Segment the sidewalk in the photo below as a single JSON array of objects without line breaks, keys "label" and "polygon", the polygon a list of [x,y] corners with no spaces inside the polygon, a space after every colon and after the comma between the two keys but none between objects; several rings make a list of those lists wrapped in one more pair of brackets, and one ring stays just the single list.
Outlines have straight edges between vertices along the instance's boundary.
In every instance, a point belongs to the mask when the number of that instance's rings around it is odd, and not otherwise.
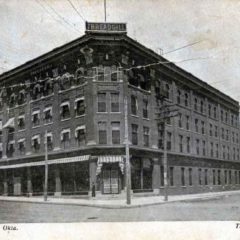
[{"label": "sidewalk", "polygon": [[226,196],[240,194],[240,190],[236,190],[234,191],[215,192],[209,193],[201,193],[197,194],[179,195],[169,196],[168,202],[165,202],[163,196],[158,196],[136,197],[132,197],[131,201],[131,205],[127,205],[125,199],[121,199],[111,198],[105,200],[101,199],[82,199],[60,198],[48,197],[48,200],[44,203],[43,196],[39,197],[16,197],[0,196],[0,201],[22,202],[31,203],[51,204],[70,205],[74,205],[94,207],[109,208],[111,209],[116,208],[132,208],[148,206],[152,205],[165,204],[173,202],[190,201],[203,200],[220,198]]}]

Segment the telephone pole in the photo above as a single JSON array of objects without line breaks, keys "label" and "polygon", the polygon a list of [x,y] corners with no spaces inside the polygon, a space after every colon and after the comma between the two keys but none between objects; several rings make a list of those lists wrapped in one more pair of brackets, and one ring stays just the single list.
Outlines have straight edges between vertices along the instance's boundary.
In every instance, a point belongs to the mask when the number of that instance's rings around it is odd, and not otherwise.
[{"label": "telephone pole", "polygon": [[125,127],[125,151],[126,157],[125,166],[125,170],[126,178],[125,176],[126,188],[126,202],[129,206],[131,203],[131,169],[129,155],[129,145],[128,128],[128,106],[127,97],[125,97],[124,102],[124,109]]},{"label": "telephone pole", "polygon": [[45,137],[44,135],[45,140],[44,144],[45,142],[45,174],[44,189],[44,201],[47,201],[48,191],[48,152],[47,137],[47,129],[45,132]]}]

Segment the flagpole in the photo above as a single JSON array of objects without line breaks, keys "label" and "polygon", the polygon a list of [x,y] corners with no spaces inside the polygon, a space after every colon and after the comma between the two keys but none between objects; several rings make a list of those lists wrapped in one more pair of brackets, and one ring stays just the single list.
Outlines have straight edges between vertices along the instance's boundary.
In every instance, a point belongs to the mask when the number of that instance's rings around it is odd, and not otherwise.
[{"label": "flagpole", "polygon": [[104,0],[104,9],[105,21],[106,23],[106,0]]}]

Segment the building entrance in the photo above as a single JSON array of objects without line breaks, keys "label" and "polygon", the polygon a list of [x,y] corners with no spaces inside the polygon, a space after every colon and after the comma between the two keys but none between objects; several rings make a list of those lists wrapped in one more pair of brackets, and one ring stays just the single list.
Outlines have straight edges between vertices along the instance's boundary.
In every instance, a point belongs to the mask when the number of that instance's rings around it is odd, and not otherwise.
[{"label": "building entrance", "polygon": [[103,194],[119,194],[119,167],[115,165],[109,164],[107,164],[107,165],[103,167],[102,175],[103,189]]}]

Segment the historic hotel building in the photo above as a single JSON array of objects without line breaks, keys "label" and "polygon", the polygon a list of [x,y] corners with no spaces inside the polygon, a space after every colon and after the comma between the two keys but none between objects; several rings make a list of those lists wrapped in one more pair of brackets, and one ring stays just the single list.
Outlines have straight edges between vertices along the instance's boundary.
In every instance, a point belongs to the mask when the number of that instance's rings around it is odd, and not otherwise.
[{"label": "historic hotel building", "polygon": [[239,128],[239,106],[238,102],[190,74],[129,37],[126,33],[126,24],[109,24],[87,23],[84,36],[0,75],[1,140],[0,151],[0,195],[43,194],[45,141],[47,145],[49,172],[49,194],[61,195],[68,194],[90,194],[92,183],[96,186],[97,194],[120,194],[124,192],[125,183],[124,110],[124,98],[128,99],[128,116],[131,164],[131,185],[134,195],[143,192],[156,193],[163,188],[162,130],[156,114],[162,106],[157,96],[164,89],[169,104],[173,104],[178,108],[179,116],[167,120],[166,132],[168,159],[169,194],[180,194],[209,191],[240,189]]}]

